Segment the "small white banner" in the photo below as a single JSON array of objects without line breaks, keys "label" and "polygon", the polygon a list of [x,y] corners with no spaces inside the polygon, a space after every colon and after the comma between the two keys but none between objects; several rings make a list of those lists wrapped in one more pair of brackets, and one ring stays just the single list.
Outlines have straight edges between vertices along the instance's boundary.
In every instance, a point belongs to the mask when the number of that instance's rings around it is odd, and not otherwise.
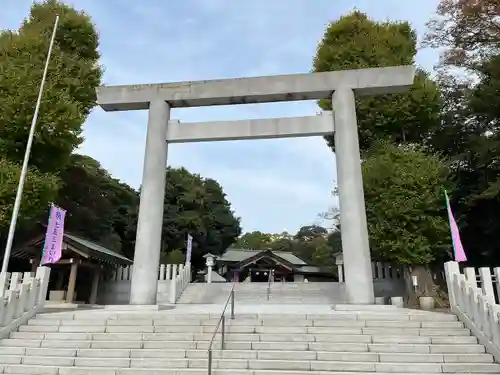
[{"label": "small white banner", "polygon": [[186,255],[186,264],[192,263],[191,262],[192,247],[192,243],[193,237],[192,236],[188,234],[187,237]]}]

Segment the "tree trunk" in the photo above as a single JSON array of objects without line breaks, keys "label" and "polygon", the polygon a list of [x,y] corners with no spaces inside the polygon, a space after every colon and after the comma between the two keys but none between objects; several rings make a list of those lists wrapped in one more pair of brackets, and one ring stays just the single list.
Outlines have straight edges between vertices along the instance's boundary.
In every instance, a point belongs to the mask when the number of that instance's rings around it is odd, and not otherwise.
[{"label": "tree trunk", "polygon": [[417,294],[426,296],[430,296],[434,297],[437,291],[437,287],[434,281],[431,270],[427,267],[423,266],[413,266],[411,275],[412,277],[416,276],[418,284],[417,289]]},{"label": "tree trunk", "polygon": [[[436,304],[440,307],[446,307],[447,305],[446,296],[442,295],[438,285],[434,281],[431,269],[425,266],[414,266],[405,270],[405,279],[409,297],[409,301],[408,303],[410,307],[416,307],[420,305],[418,300],[420,296],[425,296],[434,297]],[[412,277],[416,275],[418,284],[416,288],[414,287]]]}]

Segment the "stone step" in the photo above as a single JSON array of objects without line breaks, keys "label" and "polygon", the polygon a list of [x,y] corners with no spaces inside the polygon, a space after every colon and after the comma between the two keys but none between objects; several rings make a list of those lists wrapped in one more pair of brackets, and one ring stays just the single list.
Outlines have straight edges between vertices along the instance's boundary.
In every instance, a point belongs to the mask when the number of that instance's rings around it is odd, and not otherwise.
[{"label": "stone step", "polygon": [[[319,371],[342,372],[409,373],[417,369],[419,373],[450,373],[454,374],[461,373],[475,374],[480,373],[500,374],[500,364],[492,363],[404,363],[354,362],[319,361],[271,360],[247,360],[225,359],[214,359],[212,365],[214,369],[243,370],[281,370],[289,374],[289,371]],[[193,369],[197,368],[207,371],[208,359],[150,359],[94,358],[68,358],[46,357],[23,357],[35,361],[31,364],[12,364],[3,362],[4,373],[47,374],[61,375],[65,373],[65,369],[74,366],[74,374],[85,373],[88,368],[95,370],[109,368],[116,373],[120,374],[120,369],[129,368],[135,371],[134,374],[138,374],[140,369],[177,369],[188,368]],[[52,365],[47,364],[52,359]],[[68,364],[73,360],[73,364]],[[156,374],[156,370],[151,372]],[[41,363],[33,363],[37,361]]]},{"label": "stone step", "polygon": [[[278,317],[274,314],[239,314],[236,307],[236,320],[243,320],[254,319],[265,320],[269,319],[273,320],[284,319],[288,321],[293,320],[361,320],[384,321],[400,321],[404,322],[411,321],[427,322],[456,321],[458,320],[456,316],[450,314],[423,312],[393,312],[387,311],[383,312],[367,311],[355,312],[357,311],[345,311],[333,312],[330,314],[283,314]],[[189,322],[207,320],[218,320],[220,317],[220,313],[210,314],[182,314],[176,315],[170,312],[165,313],[160,311],[155,313],[143,312],[128,312],[118,313],[114,311],[96,310],[91,312],[93,319],[100,320],[110,319],[113,320],[147,320],[151,319]],[[89,313],[76,312],[78,313],[52,313],[38,314],[34,319],[41,320],[89,320]]]},{"label": "stone step", "polygon": [[[62,367],[58,369],[58,375],[207,375],[207,369],[115,369],[93,367],[91,368]],[[279,370],[247,370],[242,369],[238,370],[230,369],[212,369],[212,375],[283,375],[283,371]],[[20,372],[3,373],[2,375],[16,375],[20,374],[33,375],[56,375],[55,368],[47,368],[43,367],[39,368],[37,372],[30,372],[38,369],[30,366],[16,366],[15,369]],[[320,371],[298,371],[288,370],[285,375],[360,375],[360,372],[342,372]],[[401,373],[363,372],[362,375],[425,375],[425,373]],[[474,375],[488,375],[485,373],[474,373]]]},{"label": "stone step", "polygon": [[[373,344],[422,344],[427,345],[432,344],[436,345],[477,344],[477,338],[473,336],[444,337],[402,336],[397,337],[393,336],[376,336],[376,337],[356,335],[344,336],[339,335],[333,336],[319,337],[323,340],[306,340],[296,335],[287,336],[279,335],[268,335],[249,338],[242,335],[235,335],[229,334],[226,338],[226,343],[237,342],[245,342],[249,344],[259,343],[263,344],[276,342],[306,344],[323,344],[327,345],[332,344],[340,345],[351,344],[360,344],[364,345]],[[21,338],[5,339],[0,342],[0,346],[23,346],[24,342],[26,347],[56,347],[89,348],[89,342],[95,348],[108,348],[107,343],[111,342],[115,342],[119,347],[133,349],[147,348],[154,349],[169,347],[171,342],[182,342],[186,345],[192,347],[193,343],[201,347],[211,340],[207,336],[206,340],[194,340],[186,336],[178,337],[173,334],[152,334],[141,339],[137,338],[129,338],[126,340],[116,335],[110,336],[103,336],[93,337],[93,340],[87,339],[70,339],[66,336],[59,339],[33,339]],[[219,342],[218,338],[215,342]]]},{"label": "stone step", "polygon": [[[356,352],[352,353],[346,352],[300,351],[293,351],[281,350],[277,351],[267,350],[213,350],[213,358],[248,360],[252,359],[273,360],[307,360],[357,362],[437,363],[493,363],[493,357],[489,354],[440,354]],[[70,359],[89,358],[97,358],[142,359],[146,358],[159,359],[171,358],[176,359],[207,359],[207,350],[178,350],[140,349],[136,350],[118,349],[105,350],[97,349],[79,349],[25,348],[12,348],[6,354],[0,350],[0,363],[9,364],[38,364],[42,365],[49,364],[54,365],[69,366],[73,365]]]},{"label": "stone step", "polygon": [[[225,333],[225,341],[232,341],[266,342],[270,341],[298,342],[334,342],[357,343],[411,343],[415,344],[448,343],[459,343],[464,344],[477,343],[477,339],[473,336],[467,335],[446,335],[436,336],[428,334],[424,336],[419,335],[402,333],[398,334],[392,334],[388,332],[381,332],[377,334],[302,334],[279,333],[273,334],[268,333],[264,334],[254,333],[229,333]],[[132,333],[100,333],[102,332],[91,333],[83,332],[15,332],[11,334],[12,338],[31,340],[43,340],[47,341],[56,340],[79,340],[108,341],[112,340],[131,341],[211,341],[214,333],[144,333],[140,332]],[[220,340],[220,331],[215,335],[216,340]]]},{"label": "stone step", "polygon": [[[266,326],[303,327],[349,327],[353,328],[364,327],[412,328],[439,328],[441,329],[464,328],[463,322],[455,321],[392,321],[388,320],[384,321],[368,320],[351,320],[291,319],[281,318],[264,319],[247,319],[243,320],[226,318],[226,326],[253,326],[253,327]],[[68,320],[32,319],[27,324],[31,326],[95,326],[100,325],[111,326],[170,326],[174,327],[197,326],[204,326],[213,327],[219,323],[219,319],[186,321],[155,319],[132,320],[116,319],[90,319]]]},{"label": "stone step", "polygon": [[[375,335],[379,334],[394,335],[441,336],[466,336],[470,335],[470,330],[465,328],[423,328],[389,327],[316,327],[276,326],[237,326],[229,325],[225,328],[227,333],[260,334],[331,334],[358,335]],[[158,326],[148,325],[144,326],[140,325],[94,325],[90,326],[78,325],[26,325],[19,327],[19,332],[50,333],[135,333],[214,333],[215,326],[194,326],[174,325]]]},{"label": "stone step", "polygon": [[[449,354],[464,353],[485,353],[484,346],[477,344],[477,340],[470,343],[458,343],[450,339],[446,344],[438,341],[431,344],[399,343],[357,343],[335,342],[296,342],[270,341],[266,342],[232,341],[226,342],[226,349],[241,350],[301,350],[324,351],[367,352],[425,353]],[[198,342],[192,341],[125,341],[118,339],[108,341],[72,340],[47,340],[7,339],[0,341],[0,348],[53,348],[86,349],[90,348],[99,349],[197,349],[208,350],[209,341]],[[220,347],[220,342],[216,341],[212,344],[214,349]]]}]

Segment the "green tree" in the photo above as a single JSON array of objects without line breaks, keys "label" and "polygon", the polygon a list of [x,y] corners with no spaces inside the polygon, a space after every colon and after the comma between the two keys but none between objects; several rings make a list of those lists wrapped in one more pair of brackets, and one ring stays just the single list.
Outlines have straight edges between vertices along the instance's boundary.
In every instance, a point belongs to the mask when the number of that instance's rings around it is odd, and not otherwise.
[{"label": "green tree", "polygon": [[500,54],[500,8],[498,0],[467,1],[463,0],[441,0],[438,5],[436,15],[427,23],[428,28],[424,46],[439,48],[442,52],[442,63],[444,67],[458,67],[474,71],[483,64],[484,60]]},{"label": "green tree", "polygon": [[[328,232],[325,228],[315,225],[310,226],[304,226],[300,228],[294,237],[295,242],[293,248],[293,253],[309,264],[313,265],[322,266],[321,262],[325,260],[325,252],[326,248],[330,249],[328,245]],[[316,252],[317,256],[315,257]]]},{"label": "green tree", "polygon": [[264,233],[259,231],[255,231],[251,232],[244,233],[241,237],[240,236],[232,246],[232,247],[242,249],[266,250],[271,248],[273,240],[273,235],[268,233]]},{"label": "green tree", "polygon": [[177,249],[172,251],[171,251],[163,255],[161,263],[164,264],[184,264],[185,262],[185,256],[182,250]]},{"label": "green tree", "polygon": [[477,81],[473,86],[454,82],[450,89],[458,93],[449,100],[453,103],[447,109],[442,132],[433,136],[433,146],[439,151],[443,150],[453,162],[453,172],[457,187],[454,202],[457,208],[456,214],[459,219],[462,240],[468,256],[469,264],[479,266],[496,264],[500,250],[500,227],[497,220],[500,207],[499,197],[500,193],[500,135],[499,130],[500,100],[496,94],[500,88],[500,71],[498,67],[499,58],[495,56],[485,59],[483,63],[476,65]]},{"label": "green tree", "polygon": [[133,256],[132,245],[126,235],[126,228],[128,224],[128,212],[136,208],[138,201],[137,191],[113,178],[106,170],[101,167],[100,163],[88,156],[73,154],[68,165],[61,172],[62,186],[58,193],[57,204],[66,209],[68,213],[66,221],[66,230],[97,242],[113,250],[121,251],[128,256]]},{"label": "green tree", "polygon": [[371,250],[374,256],[379,259],[400,264],[426,267],[436,260],[442,260],[446,258],[451,247],[451,243],[443,193],[443,189],[448,185],[449,170],[446,164],[440,157],[428,153],[420,147],[415,145],[397,146],[383,142],[371,148],[363,165],[363,178],[365,197],[367,204],[367,217]]},{"label": "green tree", "polygon": [[[32,167],[28,172],[25,184],[25,191],[22,202],[21,207],[22,216],[19,217],[18,224],[20,229],[30,226],[32,222],[37,220],[42,213],[48,213],[48,203],[54,200],[56,196],[60,181],[53,175],[39,172],[36,168]],[[9,226],[20,174],[20,169],[19,165],[4,158],[0,158],[0,243],[7,239],[7,230]]]},{"label": "green tree", "polygon": [[317,247],[312,255],[312,263],[317,266],[324,267],[332,271],[336,271],[336,265],[335,261],[336,261],[333,251],[329,244],[325,242]]},{"label": "green tree", "polygon": [[432,149],[442,153],[451,160],[453,178],[456,182],[456,190],[453,196],[455,214],[458,218],[463,244],[468,256],[469,264],[479,266],[497,264],[500,252],[500,229],[497,218],[500,207],[499,195],[500,187],[499,151],[500,143],[499,130],[500,100],[497,94],[500,87],[500,72],[498,68],[500,52],[500,9],[496,0],[471,1],[455,0],[440,0],[436,14],[428,24],[428,30],[425,40],[426,46],[438,48],[442,54],[439,79],[444,98],[443,121],[439,129],[431,136]]},{"label": "green tree", "polygon": [[[365,68],[383,67],[414,64],[416,49],[416,34],[408,22],[375,22],[359,11],[354,11],[327,26],[323,39],[319,43],[313,65],[313,70],[318,72]],[[407,92],[399,94],[362,97],[356,99],[360,145],[362,151],[368,150],[377,139],[385,139],[397,142],[418,142],[427,139],[429,132],[440,125],[440,116],[441,102],[438,88],[424,71],[418,70],[413,87]],[[323,110],[331,110],[331,100],[322,100],[318,103]],[[333,137],[327,135],[326,139],[330,147],[334,149]]]},{"label": "green tree", "polygon": [[48,204],[56,199],[58,186],[57,175],[69,160],[71,153],[82,141],[81,128],[96,100],[95,88],[101,83],[102,71],[98,64],[98,37],[89,17],[58,1],[48,0],[33,4],[29,15],[18,30],[0,30],[0,139],[0,172],[3,177],[1,190],[2,218],[0,222],[0,243],[4,241],[10,219],[20,171],[40,84],[56,14],[60,14],[60,21],[50,62],[30,159],[30,170],[25,188],[15,239],[23,238],[33,230],[40,221],[45,222]]},{"label": "green tree", "polygon": [[56,13],[60,15],[60,22],[49,67],[46,84],[35,134],[30,163],[43,172],[57,172],[68,160],[71,153],[84,140],[81,136],[82,126],[88,115],[96,103],[95,88],[101,84],[102,71],[98,64],[98,36],[88,16],[56,0],[47,0],[33,5],[29,16],[18,31],[3,31],[0,35],[0,94],[0,154],[17,163],[23,159],[25,146],[41,81],[42,72],[46,58]]},{"label": "green tree", "polygon": [[[168,167],[165,191],[164,213],[162,237],[162,256],[166,257],[168,253],[182,248],[185,252],[187,235],[193,235],[192,263],[195,268],[202,268],[204,263],[203,254],[210,253],[217,255],[222,254],[235,240],[241,233],[240,221],[233,213],[221,186],[214,179],[205,179],[198,175],[189,172],[183,168],[178,169]],[[135,236],[138,207],[130,214],[131,219],[127,230],[129,238]]]}]

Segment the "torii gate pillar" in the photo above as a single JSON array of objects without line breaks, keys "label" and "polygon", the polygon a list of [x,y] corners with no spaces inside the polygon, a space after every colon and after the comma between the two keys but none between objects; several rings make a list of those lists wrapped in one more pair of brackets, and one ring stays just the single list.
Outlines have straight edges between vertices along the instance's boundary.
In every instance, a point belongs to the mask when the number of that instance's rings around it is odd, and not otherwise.
[{"label": "torii gate pillar", "polygon": [[[415,68],[411,66],[394,67],[276,76],[175,83],[116,86],[102,86],[97,91],[99,105],[106,111],[149,110],[149,115],[146,147],[131,289],[130,303],[138,305],[156,304],[156,300],[163,217],[164,192],[168,143],[209,141],[216,140],[294,137],[331,134],[335,131],[335,140],[345,278],[348,304],[374,304],[374,295],[362,178],[354,95],[388,94],[404,91],[413,85]],[[181,124],[169,121],[170,108],[306,100],[318,100],[332,97],[333,113],[310,117],[239,121],[237,125],[224,122]]]}]

